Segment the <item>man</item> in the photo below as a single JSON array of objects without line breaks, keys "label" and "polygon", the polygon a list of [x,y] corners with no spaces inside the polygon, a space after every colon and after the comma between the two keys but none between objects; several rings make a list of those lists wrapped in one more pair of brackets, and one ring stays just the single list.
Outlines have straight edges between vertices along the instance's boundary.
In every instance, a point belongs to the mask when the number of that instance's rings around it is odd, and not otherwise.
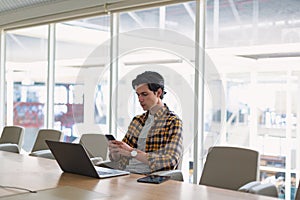
[{"label": "man", "polygon": [[122,141],[118,141],[114,140],[109,142],[110,159],[118,163],[119,168],[135,173],[149,174],[155,171],[176,169],[179,163],[182,155],[182,122],[162,101],[165,94],[164,87],[164,78],[157,72],[146,71],[135,78],[132,82],[132,86],[135,90],[141,106],[146,113],[134,117],[129,126],[126,134]]}]

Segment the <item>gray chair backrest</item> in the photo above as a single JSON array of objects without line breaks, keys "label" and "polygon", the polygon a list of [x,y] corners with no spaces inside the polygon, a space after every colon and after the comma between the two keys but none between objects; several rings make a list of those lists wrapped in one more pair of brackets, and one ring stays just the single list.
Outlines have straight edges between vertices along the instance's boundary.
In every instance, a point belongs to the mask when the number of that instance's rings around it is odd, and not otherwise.
[{"label": "gray chair backrest", "polygon": [[243,148],[224,146],[217,146],[210,148],[204,166],[199,184],[204,185],[222,188],[226,189],[237,190],[242,186],[252,181],[256,181],[258,177],[259,154],[257,151]]},{"label": "gray chair backrest", "polygon": [[80,139],[79,143],[83,145],[91,158],[96,157],[100,157],[104,160],[106,159],[108,151],[108,144],[106,138],[103,134],[95,134],[91,133],[89,134],[83,134]]},{"label": "gray chair backrest", "polygon": [[21,149],[23,141],[24,133],[24,128],[20,126],[5,126],[2,132],[0,139],[0,144],[6,144],[10,143],[13,144],[17,144],[19,148],[20,149]]},{"label": "gray chair backrest", "polygon": [[39,151],[41,150],[45,150],[49,149],[49,148],[45,141],[46,140],[60,141],[62,133],[61,131],[52,129],[40,129],[38,132],[36,139],[31,152]]}]

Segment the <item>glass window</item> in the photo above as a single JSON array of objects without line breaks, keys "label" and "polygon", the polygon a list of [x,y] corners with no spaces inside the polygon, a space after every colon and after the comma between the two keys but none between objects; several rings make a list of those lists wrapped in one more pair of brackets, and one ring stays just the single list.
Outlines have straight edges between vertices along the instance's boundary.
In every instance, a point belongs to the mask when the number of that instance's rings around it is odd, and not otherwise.
[{"label": "glass window", "polygon": [[[205,42],[206,70],[204,96],[205,109],[204,114],[204,139],[203,144],[204,154],[198,158],[204,160],[206,151],[209,147],[217,144],[234,145],[257,149],[261,156],[260,178],[263,182],[271,181],[278,185],[280,198],[294,199],[295,183],[299,181],[300,158],[299,133],[300,114],[299,97],[300,70],[298,66],[300,48],[299,9],[300,3],[296,1],[259,0],[253,1],[232,0],[207,1],[206,7]],[[184,127],[184,145],[185,151],[182,167],[185,179],[191,181],[191,171],[193,167],[193,120],[194,92],[200,88],[194,88],[195,74],[195,30],[196,3],[196,1],[119,13],[119,37],[110,38],[110,16],[101,16],[68,21],[55,24],[56,30],[54,106],[55,120],[54,127],[63,131],[66,141],[71,141],[85,132],[108,132],[111,118],[117,125],[117,135],[119,139],[123,137],[133,116],[143,112],[140,107],[131,84],[136,75],[146,70],[158,71],[165,77],[167,94],[164,99],[165,103],[183,119]],[[34,136],[38,129],[44,127],[45,121],[47,65],[48,31],[47,25],[6,31],[6,125],[14,124],[26,127],[24,150],[30,151]],[[110,86],[110,64],[117,66],[117,85]],[[112,110],[113,116],[109,116],[109,106],[115,98],[117,111]],[[111,63],[110,52],[118,54]],[[111,48],[111,40],[119,43]],[[110,92],[113,96],[110,102]]]},{"label": "glass window", "polygon": [[[206,42],[206,51],[218,70],[223,82],[226,99],[224,113],[226,117],[224,131],[220,133],[222,139],[220,143],[231,145],[237,145],[257,149],[261,156],[261,181],[266,182],[275,182],[278,188],[280,198],[294,199],[295,191],[295,173],[300,167],[296,162],[299,158],[299,148],[297,144],[299,133],[297,136],[299,109],[294,102],[300,101],[296,94],[299,89],[299,78],[298,73],[300,69],[297,64],[299,60],[299,12],[297,8],[300,4],[296,1],[289,1],[285,2],[273,0],[265,1],[261,0],[255,1],[229,1],[221,0],[219,1],[207,1]],[[206,112],[210,113],[209,106],[206,106]]]},{"label": "glass window", "polygon": [[156,71],[162,75],[165,79],[165,86],[167,93],[162,101],[183,120],[184,138],[184,154],[182,162],[182,169],[186,181],[191,180],[190,168],[193,157],[192,149],[193,139],[193,118],[195,69],[194,65],[195,45],[194,39],[195,33],[195,2],[184,3],[128,12],[120,13],[120,31],[119,44],[120,54],[118,62],[118,95],[117,112],[112,113],[117,113],[116,120],[118,131],[118,138],[122,138],[125,134],[129,124],[133,117],[144,112],[141,108],[135,93],[131,85],[131,81],[139,74],[145,71]]},{"label": "glass window", "polygon": [[46,89],[47,67],[47,52],[48,40],[47,38],[48,30],[47,26],[40,26],[36,27],[20,29],[6,32],[6,84],[7,94],[6,107],[7,109],[6,114],[7,118],[6,125],[19,125],[26,128],[24,139],[23,149],[28,152],[31,151],[38,129],[44,127],[45,117],[45,107],[47,100],[46,98],[47,94]]},{"label": "glass window", "polygon": [[[109,41],[110,33],[109,16],[100,16],[98,17],[88,18],[64,22],[56,24],[56,34],[55,91],[55,126],[63,131],[66,141],[72,141],[81,134],[86,133],[94,133],[105,132],[96,129],[100,127],[106,130],[107,123],[106,119],[107,115],[108,95],[107,82],[98,83],[99,79],[103,80],[102,73],[105,68],[106,64],[102,57],[104,57],[101,46]],[[108,75],[103,78],[106,80]]]}]

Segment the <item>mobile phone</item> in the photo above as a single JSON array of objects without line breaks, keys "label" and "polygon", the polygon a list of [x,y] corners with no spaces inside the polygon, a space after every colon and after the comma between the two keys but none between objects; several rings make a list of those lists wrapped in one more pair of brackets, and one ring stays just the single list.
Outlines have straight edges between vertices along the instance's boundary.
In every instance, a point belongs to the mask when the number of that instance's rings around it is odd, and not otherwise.
[{"label": "mobile phone", "polygon": [[106,134],[105,136],[107,139],[107,140],[111,141],[112,140],[116,140],[114,136],[110,134]]},{"label": "mobile phone", "polygon": [[166,176],[154,175],[150,175],[148,176],[147,176],[137,179],[137,183],[138,182],[146,183],[159,184],[170,179],[170,176]]}]

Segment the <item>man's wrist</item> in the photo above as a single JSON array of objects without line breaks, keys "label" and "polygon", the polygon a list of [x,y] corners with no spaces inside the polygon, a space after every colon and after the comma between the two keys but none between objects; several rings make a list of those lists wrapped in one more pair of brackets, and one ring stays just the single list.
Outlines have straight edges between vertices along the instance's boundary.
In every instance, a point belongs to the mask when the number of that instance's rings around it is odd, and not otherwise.
[{"label": "man's wrist", "polygon": [[131,159],[132,158],[136,158],[137,154],[138,154],[137,149],[133,148],[132,149],[130,152]]},{"label": "man's wrist", "polygon": [[110,160],[113,161],[119,161],[121,157],[121,155],[119,154],[114,153],[110,153],[109,156]]}]

